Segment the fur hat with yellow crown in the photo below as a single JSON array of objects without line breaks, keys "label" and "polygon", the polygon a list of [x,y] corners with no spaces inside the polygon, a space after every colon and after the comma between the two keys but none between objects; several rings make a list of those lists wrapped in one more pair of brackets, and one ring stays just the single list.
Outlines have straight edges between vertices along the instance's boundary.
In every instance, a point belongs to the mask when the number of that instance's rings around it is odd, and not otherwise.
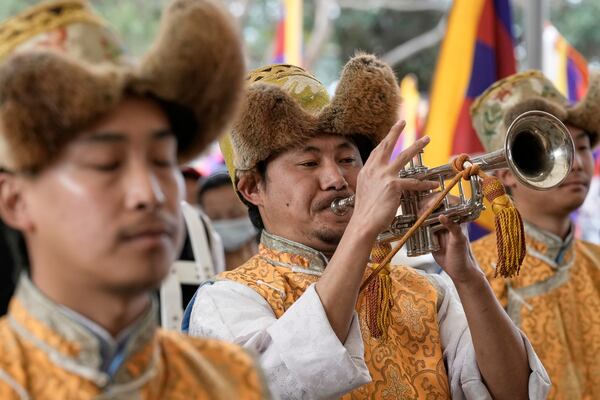
[{"label": "fur hat with yellow crown", "polygon": [[58,156],[65,146],[87,127],[114,109],[125,95],[148,96],[160,102],[169,117],[178,140],[178,160],[183,163],[193,158],[208,144],[228,128],[228,124],[237,109],[243,87],[244,63],[239,36],[233,20],[216,0],[174,0],[163,14],[160,32],[149,52],[138,62],[128,60],[123,54],[123,47],[104,21],[82,0],[58,0],[41,3],[0,24],[0,168],[16,171],[35,171],[48,165]]},{"label": "fur hat with yellow crown", "polygon": [[533,70],[514,74],[495,83],[476,99],[471,108],[471,113],[473,125],[486,152],[502,149],[508,128],[519,115],[527,111],[540,110],[552,114],[564,123],[581,129],[589,135],[592,147],[598,143],[600,132],[600,74],[592,72],[587,93],[584,99],[576,104],[570,106],[568,101],[548,79],[539,71]]},{"label": "fur hat with yellow crown", "polygon": [[232,180],[236,184],[239,172],[251,170],[274,154],[300,145],[311,138],[321,135],[336,135],[350,137],[354,140],[365,159],[373,148],[383,139],[398,118],[400,103],[399,87],[395,75],[390,67],[372,55],[357,54],[344,67],[334,96],[330,99],[326,88],[310,73],[299,67],[286,64],[271,65],[252,71],[247,77],[247,90],[244,105],[230,133],[221,139],[221,146]]}]

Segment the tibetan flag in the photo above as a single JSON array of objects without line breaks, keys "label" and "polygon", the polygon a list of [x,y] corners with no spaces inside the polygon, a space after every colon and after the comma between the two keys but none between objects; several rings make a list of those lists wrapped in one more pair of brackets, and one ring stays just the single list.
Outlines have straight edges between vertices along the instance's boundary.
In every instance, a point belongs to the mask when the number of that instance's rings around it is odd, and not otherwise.
[{"label": "tibetan flag", "polygon": [[287,63],[297,65],[301,65],[302,61],[302,39],[303,33],[302,26],[303,13],[302,0],[282,0],[281,10],[281,17],[277,25],[276,32],[274,49],[273,62],[278,63]]},{"label": "tibetan flag", "polygon": [[543,35],[543,72],[555,85],[559,91],[565,95],[572,104],[583,98],[587,89],[588,83],[588,70],[587,61],[577,50],[573,48],[553,25],[546,23]]},{"label": "tibetan flag", "polygon": [[[450,13],[446,35],[442,44],[434,77],[430,99],[430,109],[425,129],[425,133],[431,137],[431,143],[425,150],[424,158],[426,165],[433,167],[448,163],[453,155],[462,153],[475,154],[484,151],[472,125],[469,112],[472,102],[492,84],[498,80],[516,72],[516,64],[514,54],[514,40],[512,32],[512,20],[509,0],[455,0]],[[475,239],[493,229],[493,214],[485,211],[475,225],[471,225],[471,239]]]},{"label": "tibetan flag", "polygon": [[430,108],[425,131],[432,139],[425,153],[425,160],[428,166],[435,166],[447,163],[452,155],[465,152],[470,154],[483,151],[470,120],[469,109],[475,98],[494,82],[516,72],[512,28],[511,8],[508,0],[455,0],[450,13],[446,35],[441,47],[430,97]]}]

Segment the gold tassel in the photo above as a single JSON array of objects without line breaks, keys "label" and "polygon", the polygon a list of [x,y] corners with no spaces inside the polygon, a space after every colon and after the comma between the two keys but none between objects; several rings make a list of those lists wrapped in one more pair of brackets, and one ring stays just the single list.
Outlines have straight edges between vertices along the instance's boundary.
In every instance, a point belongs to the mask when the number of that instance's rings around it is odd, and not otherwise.
[{"label": "gold tassel", "polygon": [[381,272],[378,277],[380,281],[378,295],[380,308],[377,317],[377,325],[384,341],[387,337],[388,328],[391,324],[391,309],[393,304],[392,297],[392,281],[387,268],[384,268]]},{"label": "gold tassel", "polygon": [[505,192],[503,185],[495,178],[486,174],[483,179],[482,187],[484,194],[491,204],[495,217],[495,224],[498,255],[498,261],[495,274],[507,278],[512,277],[519,274],[520,268],[526,253],[526,247],[523,223],[520,215],[509,196]]},{"label": "gold tassel", "polygon": [[[391,309],[393,304],[392,293],[392,281],[390,276],[390,272],[386,265],[376,277],[370,282],[365,291],[367,312],[366,313],[366,320],[369,331],[372,337],[386,339],[388,329],[391,324]],[[372,249],[371,258],[374,263],[381,262],[390,251],[392,246],[388,243],[383,244],[379,243]]]}]

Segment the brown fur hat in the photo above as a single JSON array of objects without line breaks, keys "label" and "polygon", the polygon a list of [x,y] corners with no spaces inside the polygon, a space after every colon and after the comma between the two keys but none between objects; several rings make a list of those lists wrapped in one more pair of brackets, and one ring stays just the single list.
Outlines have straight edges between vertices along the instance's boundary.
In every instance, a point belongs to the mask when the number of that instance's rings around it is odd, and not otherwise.
[{"label": "brown fur hat", "polygon": [[272,65],[253,71],[248,78],[249,84],[244,105],[229,137],[222,141],[222,149],[232,177],[235,177],[235,171],[250,170],[259,162],[283,150],[295,147],[316,136],[326,134],[354,137],[358,136],[366,139],[366,148],[361,148],[361,153],[366,154],[383,139],[398,118],[400,99],[398,83],[390,67],[372,55],[360,54],[351,59],[344,67],[335,95],[330,101],[325,88],[318,80],[301,68],[289,65]]},{"label": "brown fur hat", "polygon": [[598,144],[600,137],[600,72],[596,71],[590,73],[588,89],[583,100],[571,107],[567,109],[568,114],[566,121],[584,130],[590,135],[591,144],[593,148]]},{"label": "brown fur hat", "polygon": [[548,112],[563,122],[584,130],[589,136],[592,147],[598,143],[600,128],[600,74],[594,72],[590,76],[590,82],[586,96],[583,100],[573,106],[569,106],[568,101],[544,75],[539,71],[532,70],[518,73],[505,78],[493,84],[481,95],[476,99],[471,108],[471,113],[473,125],[486,151],[493,151],[502,148],[508,128],[517,117],[526,111],[537,110]]},{"label": "brown fur hat", "polygon": [[12,169],[37,169],[47,165],[58,156],[62,149],[88,126],[112,110],[126,94],[148,96],[156,99],[164,105],[178,139],[180,162],[188,161],[225,130],[236,109],[243,85],[244,64],[239,37],[234,23],[216,0],[175,0],[164,13],[160,33],[153,47],[137,66],[114,63],[103,63],[96,65],[68,54],[50,49],[32,49],[14,52],[0,67],[0,165]]}]

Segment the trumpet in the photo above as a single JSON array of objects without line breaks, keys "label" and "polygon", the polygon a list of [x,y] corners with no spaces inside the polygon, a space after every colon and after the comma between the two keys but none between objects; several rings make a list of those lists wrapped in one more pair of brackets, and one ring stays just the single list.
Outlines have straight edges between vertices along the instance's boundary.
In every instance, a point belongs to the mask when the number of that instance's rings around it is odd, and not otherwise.
[{"label": "trumpet", "polygon": [[[528,187],[537,190],[548,190],[561,184],[570,172],[574,155],[574,145],[569,131],[561,121],[551,114],[538,110],[532,110],[519,115],[508,128],[503,148],[496,151],[471,158],[464,166],[478,164],[481,170],[486,171],[509,168],[518,180]],[[438,219],[442,213],[457,224],[476,220],[484,208],[481,180],[478,176],[471,176],[468,182],[471,193],[467,196],[461,182],[458,183],[458,203],[452,205],[446,196],[439,209],[429,216],[425,221],[406,242],[407,255],[411,257],[422,255],[439,250],[439,246],[434,233],[443,228]],[[421,192],[403,191],[397,215],[386,230],[378,235],[377,242],[393,242],[399,240],[412,226],[418,219],[419,202],[437,192],[431,190]],[[438,180],[442,191],[444,189],[444,181],[456,174],[450,163],[430,169],[423,164],[421,152],[398,174],[402,178],[413,178],[421,180]],[[354,195],[349,197],[334,200],[331,205],[332,211],[338,215],[345,215],[354,204]]]}]

